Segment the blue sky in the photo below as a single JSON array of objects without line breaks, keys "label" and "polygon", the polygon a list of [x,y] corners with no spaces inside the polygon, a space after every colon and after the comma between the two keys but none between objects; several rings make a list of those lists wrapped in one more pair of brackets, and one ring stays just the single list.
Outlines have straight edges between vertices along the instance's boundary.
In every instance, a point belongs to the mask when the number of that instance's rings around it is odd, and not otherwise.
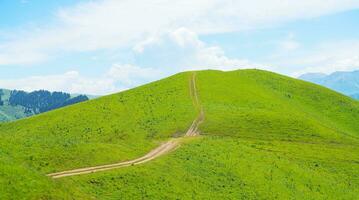
[{"label": "blue sky", "polygon": [[230,70],[248,68],[258,68],[273,71],[295,77],[308,72],[317,72],[330,73],[336,71],[359,70],[359,4],[358,0],[332,0],[328,1],[314,0],[304,0],[299,2],[294,0],[240,0],[236,1],[224,0],[170,1],[166,0],[128,1],[105,0],[79,1],[72,0],[52,1],[30,0],[0,0],[0,88],[31,90],[39,89],[60,90],[75,93],[107,94],[134,87],[181,71],[207,69]]}]

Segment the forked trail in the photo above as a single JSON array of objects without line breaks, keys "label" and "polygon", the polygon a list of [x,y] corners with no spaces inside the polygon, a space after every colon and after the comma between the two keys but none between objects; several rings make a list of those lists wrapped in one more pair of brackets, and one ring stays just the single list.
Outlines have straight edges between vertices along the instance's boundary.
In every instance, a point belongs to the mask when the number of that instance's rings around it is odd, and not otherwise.
[{"label": "forked trail", "polygon": [[[167,142],[154,149],[147,154],[139,158],[132,160],[111,164],[98,166],[83,168],[65,171],[48,174],[47,176],[51,177],[55,179],[65,177],[98,172],[103,171],[111,170],[113,169],[131,166],[137,165],[145,163],[165,154],[178,147],[179,143],[178,139],[172,139]],[[191,96],[194,106],[198,113],[198,115],[189,128],[186,133],[184,137],[191,137],[199,135],[198,127],[204,120],[204,112],[199,100],[196,85],[196,75],[197,74],[193,73],[189,81],[190,92]]]}]

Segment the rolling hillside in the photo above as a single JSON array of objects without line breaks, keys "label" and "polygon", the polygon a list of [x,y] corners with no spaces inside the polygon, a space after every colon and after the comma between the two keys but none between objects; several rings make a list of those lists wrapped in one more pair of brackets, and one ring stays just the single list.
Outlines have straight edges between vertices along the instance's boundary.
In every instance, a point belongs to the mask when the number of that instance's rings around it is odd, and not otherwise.
[{"label": "rolling hillside", "polygon": [[89,97],[85,95],[71,95],[67,93],[59,92],[51,92],[43,90],[39,91],[28,92],[13,90],[0,89],[0,122],[11,121],[27,117],[69,105],[89,100]]},{"label": "rolling hillside", "polygon": [[[229,72],[211,71],[186,72],[127,91],[70,106],[14,122],[0,124],[0,199],[195,199],[355,199],[359,191],[359,125],[359,102],[320,86],[265,71],[255,70],[241,70]],[[177,147],[149,162],[101,172],[51,179],[47,174],[80,168],[111,164],[139,158],[162,144],[172,140],[178,141]],[[203,118],[199,124],[199,136],[185,137],[187,131],[201,113],[199,108],[203,108]],[[194,101],[193,83],[198,99]]]}]

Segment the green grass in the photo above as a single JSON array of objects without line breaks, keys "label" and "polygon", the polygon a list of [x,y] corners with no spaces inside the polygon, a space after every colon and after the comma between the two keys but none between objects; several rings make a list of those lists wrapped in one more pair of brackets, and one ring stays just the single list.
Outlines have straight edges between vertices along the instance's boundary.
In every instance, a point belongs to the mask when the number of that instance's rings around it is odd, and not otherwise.
[{"label": "green grass", "polygon": [[[359,122],[359,102],[319,86],[272,73],[258,70],[241,70],[231,72],[209,71],[196,72],[196,82],[201,103],[205,112],[205,121],[200,127],[203,136],[196,138],[183,139],[181,146],[176,151],[143,165],[92,174],[52,180],[44,176],[45,173],[130,159],[144,154],[161,142],[183,134],[197,114],[190,96],[189,87],[190,73],[183,73],[135,89],[61,109],[20,121],[0,125],[0,161],[7,164],[0,165],[0,183],[12,180],[12,185],[1,184],[0,199],[6,199],[11,194],[18,198],[35,199],[87,199],[91,198],[100,199],[355,199],[359,193]],[[24,184],[22,179],[31,180],[32,184]],[[19,178],[13,178],[15,173],[20,174]]]},{"label": "green grass", "polygon": [[203,127],[203,131],[209,134],[237,136],[244,136],[260,138],[273,137],[287,139],[300,139],[319,140],[323,139],[328,140],[334,139],[336,141],[343,139],[359,138],[359,124],[353,119],[359,119],[359,103],[351,100],[350,98],[339,94],[322,87],[268,72],[257,70],[245,70],[241,71],[227,72],[210,71],[199,73],[198,77],[200,97],[206,112],[206,121]]},{"label": "green grass", "polygon": [[[17,163],[24,165],[28,168],[44,174],[56,171],[109,163],[135,158],[146,153],[151,149],[157,146],[160,142],[184,132],[191,123],[195,113],[189,91],[188,84],[189,74],[187,73],[132,90],[82,103],[14,122],[0,125],[0,151],[9,156]],[[16,189],[13,193],[20,193]],[[20,182],[17,188],[22,187]]]},{"label": "green grass", "polygon": [[11,199],[17,200],[20,199],[73,199],[89,199],[92,197],[90,195],[77,191],[76,187],[74,187],[68,184],[64,185],[50,180],[42,174],[37,171],[15,161],[7,156],[3,153],[0,153],[0,199],[4,200]]},{"label": "green grass", "polygon": [[358,186],[359,177],[357,173],[359,169],[358,161],[358,146],[346,145],[315,144],[279,141],[258,140],[227,137],[215,137],[211,136],[192,140],[170,155],[142,166],[121,169],[103,173],[61,179],[60,183],[79,184],[83,192],[90,194],[99,199],[230,199],[355,199],[359,191]]}]

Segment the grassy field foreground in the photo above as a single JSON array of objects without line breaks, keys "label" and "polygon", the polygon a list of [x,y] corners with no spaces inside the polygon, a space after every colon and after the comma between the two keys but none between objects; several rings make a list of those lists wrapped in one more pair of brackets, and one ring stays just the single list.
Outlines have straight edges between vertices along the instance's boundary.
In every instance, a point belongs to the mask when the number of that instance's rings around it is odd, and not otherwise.
[{"label": "grassy field foreground", "polygon": [[0,199],[174,199],[355,199],[359,193],[359,122],[359,102],[319,86],[272,73],[258,70],[239,70],[234,72],[204,71],[196,72],[196,83],[201,104],[205,112],[205,121],[200,127],[202,135],[198,137],[183,139],[181,146],[174,152],[146,164],[111,171],[52,180],[44,175],[50,172],[100,164],[105,164],[137,157],[144,154],[160,142],[182,135],[197,115],[189,93],[189,81],[192,73],[183,73],[131,90],[15,122],[0,125]]}]

